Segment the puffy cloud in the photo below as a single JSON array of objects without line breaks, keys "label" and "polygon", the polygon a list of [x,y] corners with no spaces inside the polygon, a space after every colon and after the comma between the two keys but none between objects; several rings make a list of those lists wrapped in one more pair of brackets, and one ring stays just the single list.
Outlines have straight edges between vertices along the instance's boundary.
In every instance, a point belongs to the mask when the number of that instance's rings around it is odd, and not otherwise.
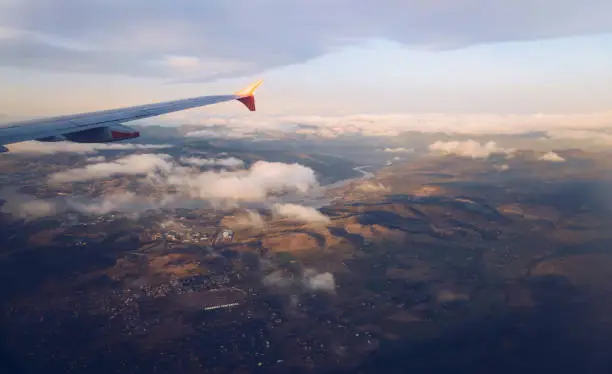
[{"label": "puffy cloud", "polygon": [[44,200],[38,199],[34,199],[36,200],[27,201],[21,204],[19,213],[21,217],[34,218],[49,216],[53,215],[57,213],[57,206],[52,202]]},{"label": "puffy cloud", "polygon": [[104,156],[94,156],[92,157],[88,157],[86,160],[86,162],[95,163],[103,162],[106,161],[106,157]]},{"label": "puffy cloud", "polygon": [[275,162],[258,161],[247,170],[196,173],[181,171],[171,174],[167,180],[168,184],[175,187],[184,194],[197,199],[223,201],[261,202],[266,200],[269,196],[293,192],[300,193],[306,193],[311,189],[318,186],[315,173],[312,169],[296,163],[290,164]]},{"label": "puffy cloud", "polygon": [[[526,0],[500,1],[484,6],[480,0],[442,0],[431,2],[412,0],[390,0],[383,4],[364,0],[295,0],[290,2],[279,0],[255,1],[246,4],[231,2],[189,2],[188,8],[166,1],[133,0],[128,2],[117,0],[86,2],[75,0],[58,0],[50,3],[33,0],[0,2],[0,20],[4,26],[0,33],[0,64],[21,67],[26,66],[75,72],[97,72],[152,76],[184,77],[183,68],[188,67],[190,77],[211,79],[301,62],[364,39],[382,38],[431,49],[459,48],[475,44],[537,39],[612,31],[612,3],[606,0],[591,0],[586,4],[580,0]],[[203,39],[201,35],[215,35]]]},{"label": "puffy cloud", "polygon": [[545,161],[556,162],[565,162],[566,160],[562,157],[557,154],[558,153],[552,152],[548,152],[540,157],[539,160]]},{"label": "puffy cloud", "polygon": [[68,153],[90,154],[106,150],[126,150],[149,149],[161,149],[173,147],[172,145],[164,144],[142,144],[120,143],[77,143],[65,141],[59,142],[47,142],[28,141],[6,145],[10,153],[35,154],[45,154]]},{"label": "puffy cloud", "polygon": [[[574,129],[568,128],[550,130],[547,134],[550,139],[554,141],[565,140],[585,141],[593,144],[607,146],[612,145],[612,135],[607,131],[611,122],[612,124],[612,115],[607,120],[607,125],[603,124],[600,126],[592,126],[592,123],[588,122],[584,123],[582,127],[578,126]],[[591,127],[591,129],[584,130],[585,127]]]},{"label": "puffy cloud", "polygon": [[[83,167],[57,172],[50,175],[49,182],[54,183],[89,181],[123,175],[143,175],[141,182],[153,187],[171,201],[181,198],[186,198],[205,201],[213,203],[264,202],[270,197],[290,193],[305,194],[319,186],[315,173],[312,169],[296,163],[290,164],[275,162],[258,161],[248,169],[213,171],[200,171],[179,165],[171,156],[164,154],[134,154],[113,161],[87,165]],[[237,165],[238,159],[227,159],[226,164]]]},{"label": "puffy cloud", "polygon": [[241,131],[240,129],[220,128],[213,128],[215,129],[210,129],[194,131],[189,133],[185,134],[186,137],[199,138],[234,138],[238,139],[247,137],[253,133],[253,131],[247,130]]},{"label": "puffy cloud", "polygon": [[5,204],[0,207],[0,212],[9,214],[16,218],[29,220],[52,216],[63,213],[67,211],[74,211],[90,215],[104,215],[112,212],[135,213],[143,212],[149,209],[153,209],[162,207],[171,202],[171,198],[155,199],[150,199],[132,192],[124,192],[105,195],[94,198],[79,196],[70,196],[61,198],[43,199],[31,195],[19,193],[14,189],[6,188],[0,191],[0,199],[6,200]]},{"label": "puffy cloud", "polygon": [[335,293],[336,287],[335,279],[333,274],[328,272],[320,273],[313,269],[305,269],[300,277],[292,274],[288,274],[282,270],[277,270],[269,274],[262,279],[262,283],[266,286],[291,291],[299,290],[302,291],[321,291],[331,293]]},{"label": "puffy cloud", "polygon": [[283,288],[287,288],[291,286],[294,282],[293,278],[284,274],[282,271],[275,271],[265,276],[262,280],[262,282],[265,286],[272,287]]},{"label": "puffy cloud", "polygon": [[465,141],[437,141],[429,146],[429,150],[435,153],[447,154],[451,154],[464,157],[479,158],[487,158],[493,154],[510,154],[515,150],[509,149],[504,149],[497,146],[495,142],[490,141],[482,144],[476,141],[470,139]]},{"label": "puffy cloud", "polygon": [[234,218],[229,225],[236,228],[262,228],[266,225],[262,217],[258,212],[251,210],[246,210],[243,214],[239,214]]},{"label": "puffy cloud", "polygon": [[289,219],[311,223],[320,223],[327,224],[331,222],[330,218],[326,216],[319,211],[311,207],[304,206],[295,204],[277,204],[279,203],[273,205],[272,209],[274,213],[278,215]]},{"label": "puffy cloud", "polygon": [[244,161],[234,157],[225,158],[221,159],[208,158],[206,159],[194,157],[181,157],[180,160],[182,163],[197,166],[223,166],[231,168],[235,168],[244,166]]},{"label": "puffy cloud", "polygon": [[68,203],[70,207],[80,212],[95,215],[102,215],[121,210],[129,211],[133,211],[132,207],[128,208],[126,205],[131,204],[136,200],[137,196],[131,192],[122,193],[103,196],[97,199],[87,199],[82,202],[77,199]]},{"label": "puffy cloud", "polygon": [[[171,207],[198,208],[211,205],[216,206],[225,205],[237,207],[241,203],[268,203],[273,200],[277,201],[285,195],[296,198],[320,189],[314,170],[302,165],[260,161],[256,162],[248,169],[212,171],[201,171],[193,168],[182,166],[167,154],[134,154],[111,161],[91,164],[54,173],[49,176],[50,183],[58,183],[86,181],[130,175],[137,176],[138,188],[134,191],[127,190],[122,192],[103,195],[94,198],[83,196],[72,196],[49,200],[36,199],[32,196],[19,194],[7,190],[0,194],[7,202],[2,206],[2,211],[23,218],[29,217],[34,218],[57,213],[69,209],[88,214],[106,214],[112,212],[135,213],[143,212],[147,210]],[[247,210],[246,214],[238,217],[237,225],[262,228],[265,224],[257,212]],[[282,212],[306,220],[322,220],[313,213],[323,216],[315,211],[310,212],[305,208],[295,213],[286,207]],[[236,159],[229,164],[237,165]]]},{"label": "puffy cloud", "polygon": [[305,269],[304,274],[302,281],[306,288],[310,290],[318,290],[327,292],[331,293],[335,293],[336,286],[334,277],[332,273],[328,272],[323,273],[319,273],[315,270],[311,269]]},{"label": "puffy cloud", "polygon": [[[612,120],[612,111],[599,113],[558,115],[548,114],[528,114],[506,115],[484,114],[444,114],[434,113],[412,114],[360,114],[340,116],[256,116],[214,117],[195,112],[189,113],[188,118],[184,113],[176,116],[170,115],[163,121],[180,121],[186,124],[204,126],[203,130],[195,130],[187,134],[191,137],[200,137],[252,138],[256,135],[267,134],[276,135],[280,133],[317,137],[332,138],[347,135],[354,135],[384,137],[394,137],[404,132],[411,131],[426,133],[451,133],[475,135],[504,134],[523,134],[538,131],[548,132],[550,139],[576,139],[612,143],[612,135],[599,131],[608,129]],[[387,152],[403,150],[399,148],[388,148]]]},{"label": "puffy cloud", "polygon": [[384,152],[395,153],[409,153],[414,152],[414,149],[409,149],[402,147],[398,147],[400,148],[386,148],[383,150]]},{"label": "puffy cloud", "polygon": [[135,218],[138,214],[146,211],[170,207],[175,202],[178,200],[178,196],[170,194],[166,194],[160,197],[151,197],[140,195],[134,192],[128,191],[112,193],[93,198],[74,196],[76,197],[70,197],[65,200],[65,205],[69,208],[84,214],[93,215],[103,215],[111,213],[122,213],[129,217]]},{"label": "puffy cloud", "polygon": [[136,154],[120,158],[114,161],[92,164],[81,168],[77,168],[61,172],[52,173],[49,179],[49,183],[60,183],[84,181],[109,178],[110,177],[120,175],[137,175],[151,173],[158,170],[169,172],[173,167],[170,161],[171,156],[163,154]]},{"label": "puffy cloud", "polygon": [[33,219],[55,215],[61,210],[61,208],[56,201],[49,199],[40,199],[33,196],[19,193],[13,188],[5,188],[0,191],[0,199],[5,200],[5,203],[0,208],[0,212],[9,214],[16,218],[25,219]]}]

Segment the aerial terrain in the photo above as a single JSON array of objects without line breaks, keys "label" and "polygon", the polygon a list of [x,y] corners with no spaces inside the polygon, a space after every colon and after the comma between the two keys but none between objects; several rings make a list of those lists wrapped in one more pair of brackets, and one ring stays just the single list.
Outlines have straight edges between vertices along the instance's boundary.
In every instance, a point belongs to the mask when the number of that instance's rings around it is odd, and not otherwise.
[{"label": "aerial terrain", "polygon": [[360,0],[180,0],[0,0],[0,374],[612,374],[612,0],[390,0],[381,2]]},{"label": "aerial terrain", "polygon": [[608,372],[612,367],[612,272],[612,243],[611,154],[603,147],[550,142],[545,133],[495,136],[406,133],[392,137],[345,135],[320,138],[309,127],[224,138],[193,126],[150,127],[137,142],[104,145],[51,143],[18,145],[0,159],[0,371],[8,373],[251,373],[429,373]]}]

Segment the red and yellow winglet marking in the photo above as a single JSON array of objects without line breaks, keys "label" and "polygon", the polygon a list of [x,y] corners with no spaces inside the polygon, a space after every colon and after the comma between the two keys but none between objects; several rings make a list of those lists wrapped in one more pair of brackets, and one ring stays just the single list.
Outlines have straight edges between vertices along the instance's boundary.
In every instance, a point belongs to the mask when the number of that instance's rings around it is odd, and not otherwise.
[{"label": "red and yellow winglet marking", "polygon": [[263,79],[260,79],[247,87],[235,93],[237,97],[236,99],[242,103],[251,111],[256,111],[256,109],[254,93],[257,89],[263,82]]}]

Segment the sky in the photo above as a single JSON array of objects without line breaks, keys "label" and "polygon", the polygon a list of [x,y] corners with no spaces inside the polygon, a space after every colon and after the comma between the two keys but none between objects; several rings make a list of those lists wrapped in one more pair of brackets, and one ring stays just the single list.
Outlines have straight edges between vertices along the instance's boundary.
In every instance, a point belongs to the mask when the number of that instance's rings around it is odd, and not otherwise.
[{"label": "sky", "polygon": [[[612,2],[608,0],[391,0],[380,2],[361,0],[253,0],[248,2],[185,0],[0,0],[0,114],[10,118],[51,115],[111,108],[200,95],[232,93],[258,78],[266,79],[257,96],[258,112],[252,116],[306,115],[345,116],[360,114],[405,114],[438,113],[455,116],[481,114],[511,115],[612,113]],[[189,111],[181,116],[246,115],[238,103],[226,103],[214,107]]]}]

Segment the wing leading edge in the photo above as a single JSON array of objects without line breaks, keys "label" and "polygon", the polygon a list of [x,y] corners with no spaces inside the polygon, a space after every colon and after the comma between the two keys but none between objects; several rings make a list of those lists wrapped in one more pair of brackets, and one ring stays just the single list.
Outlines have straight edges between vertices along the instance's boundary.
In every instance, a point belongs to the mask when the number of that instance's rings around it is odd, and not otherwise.
[{"label": "wing leading edge", "polygon": [[[264,80],[259,80],[234,94],[226,95],[203,96],[151,104],[71,115],[38,119],[6,124],[0,128],[0,153],[8,151],[3,145],[24,141],[49,139],[79,141],[82,137],[69,135],[99,128],[110,128],[120,126],[123,122],[127,122],[161,115],[183,110],[215,104],[228,101],[237,100],[247,107],[251,112],[256,110],[254,93]],[[100,142],[120,140],[127,139],[122,135],[115,138],[101,139]],[[132,138],[138,136],[138,132],[133,132]],[[87,142],[96,142],[94,138]],[[115,133],[118,131],[111,131],[109,133]]]}]

